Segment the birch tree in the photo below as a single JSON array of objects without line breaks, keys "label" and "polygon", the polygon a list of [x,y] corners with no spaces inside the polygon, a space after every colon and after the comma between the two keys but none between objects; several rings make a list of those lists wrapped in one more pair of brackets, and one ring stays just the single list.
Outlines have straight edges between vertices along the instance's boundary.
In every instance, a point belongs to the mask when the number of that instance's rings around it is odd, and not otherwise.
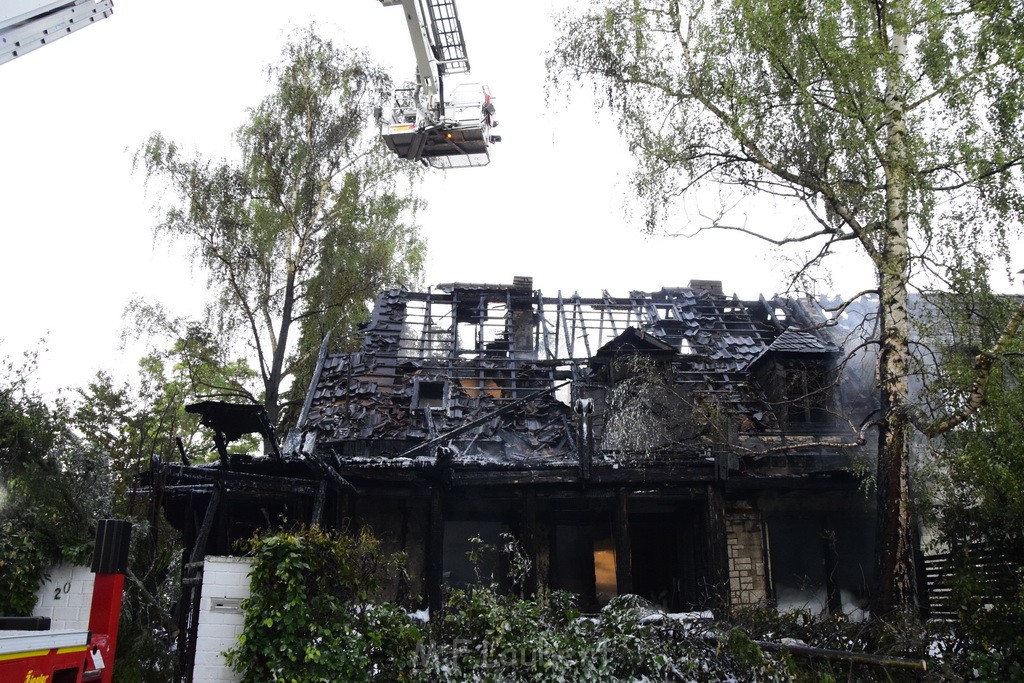
[{"label": "birch tree", "polygon": [[[563,17],[549,67],[554,83],[582,78],[593,83],[600,103],[612,110],[638,161],[634,181],[650,230],[672,223],[673,201],[709,186],[770,195],[804,206],[807,222],[794,228],[729,224],[727,215],[697,228],[738,231],[775,245],[811,248],[805,268],[817,266],[841,244],[851,243],[871,260],[877,280],[867,286],[879,294],[879,455],[877,471],[878,516],[875,614],[910,608],[914,600],[909,501],[909,444],[913,427],[931,437],[964,421],[983,401],[992,354],[979,354],[974,384],[960,396],[962,402],[931,413],[913,404],[907,384],[912,355],[909,293],[917,280],[946,286],[945,255],[965,252],[987,272],[990,257],[1008,256],[1007,239],[1021,221],[1021,64],[1021,7],[1010,0],[607,0],[578,15]],[[1003,338],[1017,334],[1020,315],[1012,317]]]},{"label": "birch tree", "polygon": [[273,89],[235,135],[242,161],[216,161],[184,154],[179,146],[155,132],[141,149],[137,160],[148,181],[158,181],[171,197],[156,231],[186,244],[208,275],[213,301],[205,324],[225,344],[244,339],[262,384],[249,394],[260,396],[272,425],[281,419],[283,383],[302,366],[310,370],[323,334],[329,332],[342,339],[367,314],[366,305],[380,289],[414,281],[421,268],[423,247],[413,220],[418,201],[413,191],[413,166],[391,158],[371,130],[373,111],[390,92],[390,78],[363,54],[339,48],[309,30],[285,46],[283,63],[271,70]]}]

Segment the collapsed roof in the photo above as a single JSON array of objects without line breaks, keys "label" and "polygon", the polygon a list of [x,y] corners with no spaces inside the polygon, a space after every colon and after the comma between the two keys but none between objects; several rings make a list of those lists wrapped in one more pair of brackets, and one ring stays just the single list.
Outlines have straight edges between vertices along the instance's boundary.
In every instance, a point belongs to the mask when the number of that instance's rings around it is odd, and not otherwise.
[{"label": "collapsed roof", "polygon": [[[723,294],[721,282],[701,281],[653,292],[633,291],[627,297],[563,295],[546,296],[534,290],[530,277],[516,277],[511,284],[450,283],[420,293],[399,289],[382,292],[363,331],[363,349],[354,353],[322,354],[298,427],[302,438],[291,437],[292,450],[316,451],[341,466],[436,462],[435,446],[455,462],[510,466],[535,465],[564,466],[578,461],[581,444],[575,402],[599,397],[594,428],[600,445],[602,429],[611,422],[612,389],[624,378],[613,366],[626,357],[641,356],[656,364],[672,394],[684,397],[690,414],[701,401],[723,406],[731,421],[744,420],[749,428],[771,431],[783,428],[771,399],[753,379],[753,371],[769,358],[816,359],[834,365],[842,350],[826,329],[820,309],[810,300],[779,297],[746,301]],[[695,425],[689,436],[676,433],[655,443],[657,453],[675,458],[706,458],[709,446]],[[633,431],[647,428],[637,422]]]}]

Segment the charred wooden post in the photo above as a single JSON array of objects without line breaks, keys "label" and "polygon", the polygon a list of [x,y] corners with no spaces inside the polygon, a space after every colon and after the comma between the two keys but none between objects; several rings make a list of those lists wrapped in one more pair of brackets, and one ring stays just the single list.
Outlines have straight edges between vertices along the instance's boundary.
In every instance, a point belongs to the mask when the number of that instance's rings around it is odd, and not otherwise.
[{"label": "charred wooden post", "polygon": [[334,527],[337,529],[347,529],[351,518],[351,497],[348,491],[343,490],[338,492],[337,502],[335,512]]},{"label": "charred wooden post", "polygon": [[188,561],[183,567],[183,590],[179,605],[180,614],[179,629],[179,651],[181,670],[189,674],[186,680],[191,681],[191,674],[194,663],[203,574],[203,560],[214,519],[217,515],[221,499],[221,487],[215,486],[212,491]]},{"label": "charred wooden post", "polygon": [[836,536],[836,531],[833,524],[827,519],[822,534],[826,595],[829,614],[842,614],[842,601],[838,581],[839,559]]},{"label": "charred wooden post", "polygon": [[326,482],[321,481],[317,489],[316,495],[313,506],[310,523],[315,526],[319,526],[321,522],[322,514],[326,496]]},{"label": "charred wooden post", "polygon": [[520,520],[521,532],[520,536],[524,551],[529,559],[531,566],[523,588],[527,594],[537,595],[540,588],[538,572],[539,557],[538,548],[536,491],[531,488],[524,493]]},{"label": "charred wooden post", "polygon": [[729,577],[727,539],[725,519],[725,501],[721,489],[712,483],[706,487],[706,503],[708,575],[706,581],[707,597],[713,610],[726,610],[729,605]]},{"label": "charred wooden post", "polygon": [[426,558],[425,583],[428,606],[432,614],[438,613],[442,606],[443,561],[444,539],[443,497],[440,485],[434,485],[431,491],[428,538]]},{"label": "charred wooden post", "polygon": [[617,493],[614,520],[615,567],[616,571],[617,593],[621,595],[633,592],[632,568],[628,508],[629,493],[625,489],[621,489]]},{"label": "charred wooden post", "polygon": [[227,442],[224,435],[221,431],[214,431],[214,442],[219,458],[220,465],[223,469],[227,469],[229,466],[229,458],[227,448]]},{"label": "charred wooden post", "polygon": [[203,519],[202,523],[198,531],[189,561],[191,563],[196,563],[201,562],[206,553],[207,544],[213,525],[214,519],[217,514],[221,498],[221,486],[215,486],[210,497]]}]

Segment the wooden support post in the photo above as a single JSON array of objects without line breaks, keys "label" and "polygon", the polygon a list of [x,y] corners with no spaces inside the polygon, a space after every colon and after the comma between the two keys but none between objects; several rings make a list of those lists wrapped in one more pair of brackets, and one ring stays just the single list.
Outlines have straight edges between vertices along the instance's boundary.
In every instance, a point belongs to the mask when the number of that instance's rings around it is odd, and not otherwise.
[{"label": "wooden support post", "polygon": [[524,582],[524,591],[528,594],[536,595],[540,587],[538,572],[538,560],[539,562],[536,504],[536,492],[530,488],[524,494],[521,516],[521,542],[531,564],[530,571]]},{"label": "wooden support post", "polygon": [[337,493],[335,511],[334,528],[339,531],[348,531],[347,522],[350,517],[350,512],[349,508],[350,500],[350,496],[348,492],[340,489]]},{"label": "wooden support post", "polygon": [[221,494],[220,486],[214,488],[207,506],[204,517],[195,541],[190,558],[190,563],[194,563],[202,561],[205,556],[208,540],[219,505]]},{"label": "wooden support post", "polygon": [[318,487],[311,516],[311,525],[319,526],[321,523],[322,514],[326,495],[326,481],[321,481]]},{"label": "wooden support post", "polygon": [[706,588],[708,601],[714,610],[727,610],[729,605],[729,575],[725,515],[725,501],[721,490],[716,485],[708,485],[706,491],[707,550],[708,568],[706,579]]},{"label": "wooden support post", "polygon": [[842,601],[838,583],[839,560],[836,539],[836,532],[831,520],[826,520],[822,533],[827,603],[830,614],[842,614]]},{"label": "wooden support post", "polygon": [[431,490],[430,509],[429,538],[426,556],[425,586],[427,595],[428,606],[432,614],[439,612],[442,604],[443,559],[444,539],[444,524],[442,492],[440,486],[436,485]]},{"label": "wooden support post", "polygon": [[633,592],[632,570],[631,563],[631,543],[629,530],[628,509],[628,491],[619,489],[617,496],[614,517],[614,536],[617,591],[619,596]]},{"label": "wooden support post", "polygon": [[230,464],[227,449],[227,442],[222,432],[218,431],[214,431],[214,442],[219,456],[220,464],[223,469],[228,469]]}]

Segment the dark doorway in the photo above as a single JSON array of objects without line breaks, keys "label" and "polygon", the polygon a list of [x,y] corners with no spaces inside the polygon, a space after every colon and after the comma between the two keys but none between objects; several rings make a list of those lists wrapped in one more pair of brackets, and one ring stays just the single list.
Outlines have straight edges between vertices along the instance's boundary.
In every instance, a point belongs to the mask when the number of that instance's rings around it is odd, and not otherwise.
[{"label": "dark doorway", "polygon": [[702,607],[701,579],[705,573],[706,565],[701,516],[693,505],[666,506],[663,510],[629,512],[632,578],[634,593],[671,612],[694,610]]},{"label": "dark doorway", "polygon": [[802,512],[774,512],[764,516],[769,536],[771,570],[776,602],[779,609],[806,609],[815,614],[841,610],[845,613],[857,615],[866,607],[873,573],[874,523],[870,515],[836,512],[815,514]]},{"label": "dark doorway", "polygon": [[446,585],[456,588],[465,588],[476,583],[487,585],[495,584],[505,591],[510,585],[507,557],[499,551],[505,541],[504,535],[511,532],[508,524],[498,521],[476,520],[445,521],[443,557],[443,580]]},{"label": "dark doorway", "polygon": [[552,589],[568,591],[577,595],[579,608],[587,613],[597,611],[616,595],[615,555],[610,523],[606,515],[596,515],[562,520],[552,525],[551,540],[551,560],[549,581]]}]

